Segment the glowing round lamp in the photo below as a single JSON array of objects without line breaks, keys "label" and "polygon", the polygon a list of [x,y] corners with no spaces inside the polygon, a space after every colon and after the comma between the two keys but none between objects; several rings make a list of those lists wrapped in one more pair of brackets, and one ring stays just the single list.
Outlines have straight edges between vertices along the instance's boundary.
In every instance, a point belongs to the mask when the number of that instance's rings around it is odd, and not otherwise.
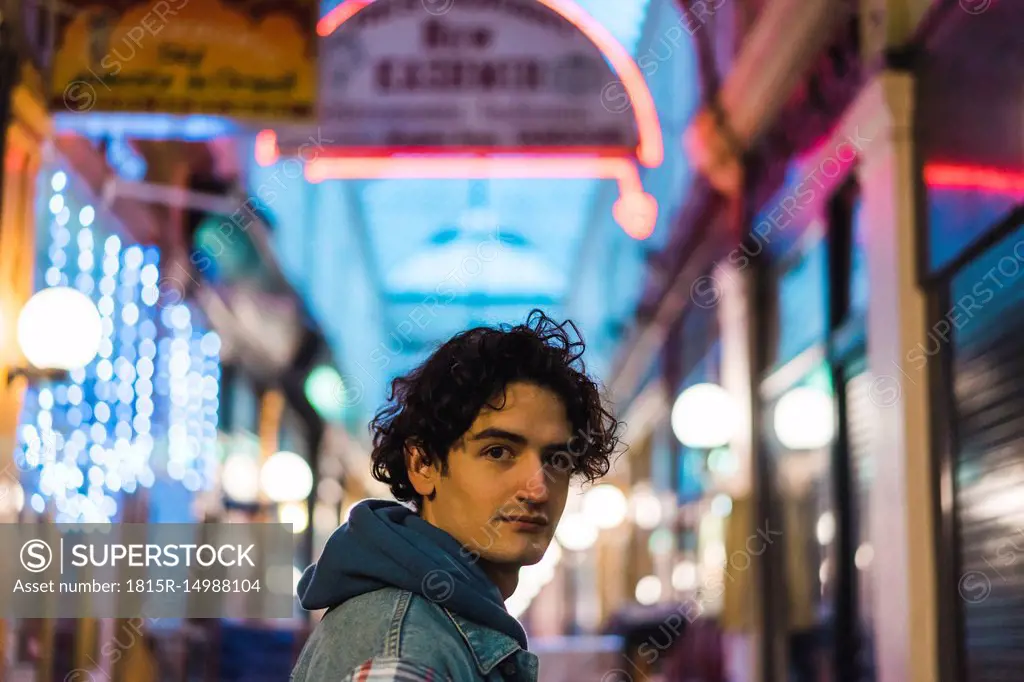
[{"label": "glowing round lamp", "polygon": [[673,587],[677,590],[684,591],[694,589],[697,585],[698,578],[697,573],[697,566],[693,561],[687,560],[682,560],[673,569],[671,578]]},{"label": "glowing round lamp", "polygon": [[791,390],[782,396],[776,404],[774,411],[774,429],[777,437],[782,446],[791,450],[810,450],[824,447],[832,441],[835,429],[835,421],[832,397],[821,389],[809,387],[800,387]]},{"label": "glowing round lamp", "polygon": [[329,421],[340,421],[343,417],[343,401],[344,391],[342,379],[338,372],[332,367],[327,365],[321,365],[314,368],[308,375],[304,384],[304,392],[308,401],[321,417]]},{"label": "glowing round lamp", "polygon": [[270,456],[263,465],[260,474],[260,484],[267,497],[274,502],[280,503],[304,501],[310,494],[313,486],[313,478],[311,470],[306,460],[296,453],[285,451],[280,451]]},{"label": "glowing round lamp", "polygon": [[648,549],[651,554],[656,555],[665,555],[672,552],[675,545],[675,541],[672,532],[666,528],[659,528],[652,532],[648,539]]},{"label": "glowing round lamp", "polygon": [[45,370],[74,370],[89,364],[97,355],[103,335],[101,316],[96,306],[88,296],[78,290],[68,287],[51,287],[38,292],[24,305],[19,316],[17,328],[17,340],[23,354],[34,367]]},{"label": "glowing round lamp", "polygon": [[820,545],[825,546],[829,545],[835,539],[836,527],[835,518],[831,511],[825,511],[819,518],[816,524],[816,537]]},{"label": "glowing round lamp", "polygon": [[708,469],[713,473],[725,477],[735,475],[739,470],[739,462],[737,456],[727,447],[713,449],[708,455]]},{"label": "glowing round lamp", "polygon": [[723,494],[718,494],[712,499],[711,506],[711,513],[721,518],[726,518],[732,513],[733,505],[732,499],[729,495]]},{"label": "glowing round lamp", "polygon": [[308,528],[308,513],[305,505],[297,502],[290,502],[280,506],[278,513],[278,520],[282,523],[291,524],[293,534],[301,534]]},{"label": "glowing round lamp", "polygon": [[637,584],[635,590],[635,596],[638,603],[645,605],[651,605],[656,603],[661,599],[662,587],[661,581],[657,576],[649,575],[640,579]]},{"label": "glowing round lamp", "polygon": [[572,551],[584,551],[590,548],[596,541],[598,537],[598,528],[582,514],[574,512],[564,514],[555,532],[555,537],[563,548]]},{"label": "glowing round lamp", "polygon": [[601,529],[609,529],[617,527],[624,521],[628,511],[628,503],[626,497],[617,486],[610,484],[601,484],[587,491],[582,502],[583,514],[592,520],[592,523]]},{"label": "glowing round lamp", "polygon": [[692,448],[715,448],[727,445],[737,430],[737,409],[731,397],[722,387],[715,384],[704,383],[689,387],[678,396],[673,406],[671,414],[671,423],[674,434],[683,445]]},{"label": "glowing round lamp", "polygon": [[245,504],[255,502],[258,498],[260,479],[260,474],[258,465],[253,457],[242,453],[234,453],[227,457],[221,471],[222,488],[227,497],[234,501]]},{"label": "glowing round lamp", "polygon": [[646,530],[651,530],[657,527],[662,519],[662,503],[649,484],[637,484],[634,488],[631,498],[632,514],[634,521],[639,528]]}]

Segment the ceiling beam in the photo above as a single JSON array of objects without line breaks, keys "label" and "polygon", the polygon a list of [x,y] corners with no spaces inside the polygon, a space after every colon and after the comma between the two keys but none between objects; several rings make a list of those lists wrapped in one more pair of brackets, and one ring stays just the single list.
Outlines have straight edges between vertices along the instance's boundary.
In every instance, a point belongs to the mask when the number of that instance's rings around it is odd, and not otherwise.
[{"label": "ceiling beam", "polygon": [[455,305],[469,307],[520,306],[532,305],[543,306],[559,305],[562,301],[559,297],[547,294],[529,294],[525,295],[511,294],[483,294],[479,293],[459,294],[452,296],[436,292],[389,292],[383,297],[386,303],[397,305],[422,305],[433,308],[451,306]]},{"label": "ceiling beam", "polygon": [[[350,215],[354,218],[351,222],[354,236],[359,245],[361,254],[369,276],[369,282],[377,296],[383,301],[387,290],[370,231],[370,223],[362,196],[362,181],[342,181],[341,189],[350,208]],[[329,186],[323,183],[321,187]]]}]

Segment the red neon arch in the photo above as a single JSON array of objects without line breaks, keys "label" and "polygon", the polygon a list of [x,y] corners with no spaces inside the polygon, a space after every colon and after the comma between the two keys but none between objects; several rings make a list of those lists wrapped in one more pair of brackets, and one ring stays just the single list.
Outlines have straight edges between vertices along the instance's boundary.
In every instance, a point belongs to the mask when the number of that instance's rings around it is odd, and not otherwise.
[{"label": "red neon arch", "polygon": [[[662,131],[652,96],[641,71],[630,55],[606,28],[571,0],[536,0],[550,9],[578,28],[606,57],[618,77],[631,103],[638,128],[639,145],[636,151],[638,161],[646,167],[657,167],[662,163],[664,155]],[[318,34],[323,37],[328,36],[344,23],[375,0],[345,0],[319,20],[317,27]]]},{"label": "red neon arch", "polygon": [[924,175],[926,184],[932,187],[954,189],[976,190],[1000,193],[1024,193],[1024,172],[993,168],[947,164],[930,164],[925,166]]}]

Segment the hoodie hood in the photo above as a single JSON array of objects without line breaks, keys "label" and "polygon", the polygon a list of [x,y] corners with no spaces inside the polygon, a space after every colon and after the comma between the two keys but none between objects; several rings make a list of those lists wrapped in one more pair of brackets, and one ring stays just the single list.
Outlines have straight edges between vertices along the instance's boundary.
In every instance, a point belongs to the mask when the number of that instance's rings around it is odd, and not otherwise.
[{"label": "hoodie hood", "polygon": [[509,635],[527,650],[527,638],[521,625],[505,608],[500,592],[476,562],[467,557],[460,543],[447,533],[425,521],[404,505],[386,500],[365,500],[354,506],[347,522],[331,535],[319,560],[305,570],[299,582],[297,592],[302,607],[311,610],[335,607],[359,595],[387,587],[397,587],[421,596],[473,622]]}]

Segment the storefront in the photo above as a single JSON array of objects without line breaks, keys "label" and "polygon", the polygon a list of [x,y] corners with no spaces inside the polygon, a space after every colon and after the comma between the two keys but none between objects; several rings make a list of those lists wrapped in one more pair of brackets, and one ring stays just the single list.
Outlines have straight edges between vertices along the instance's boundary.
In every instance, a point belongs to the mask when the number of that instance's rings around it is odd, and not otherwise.
[{"label": "storefront", "polygon": [[[192,496],[215,483],[219,388],[219,338],[208,330],[196,308],[179,300],[168,302],[160,292],[161,252],[157,246],[136,244],[130,230],[93,192],[92,183],[57,152],[38,175],[35,247],[20,257],[34,268],[33,289],[39,292],[21,311],[19,333],[35,327],[41,334],[24,348],[33,367],[49,367],[67,314],[90,313],[77,319],[76,333],[87,339],[94,331],[99,343],[87,349],[89,361],[52,376],[30,372],[19,418],[14,458],[24,499],[20,522],[90,523],[192,521]],[[23,629],[23,642],[42,640],[39,666],[65,672],[83,666],[84,655],[100,661],[95,622],[85,618],[77,622],[45,622],[43,630]],[[113,622],[104,621],[98,628],[114,628]],[[51,645],[58,657],[45,653]]]},{"label": "storefront", "polygon": [[[21,73],[17,72],[17,61],[5,43],[0,48],[0,141],[4,142],[0,172],[0,310],[0,473],[0,519],[6,523],[15,522],[26,502],[15,455],[18,423],[25,382],[14,377],[15,371],[23,362],[16,339],[16,322],[21,310],[34,291],[33,261],[23,255],[34,250],[35,228],[36,179],[43,161],[43,143],[49,134],[51,122],[43,104],[39,74],[26,66]],[[18,622],[4,619],[0,621],[0,661],[18,656],[16,647],[12,650],[12,630],[17,634]]]},{"label": "storefront", "polygon": [[758,516],[780,532],[779,538],[765,555],[761,607],[764,632],[769,633],[764,652],[765,675],[794,680],[875,680],[872,573],[874,547],[870,522],[872,479],[875,463],[873,414],[878,398],[867,372],[866,337],[870,279],[867,270],[867,225],[863,214],[858,169],[865,141],[845,134],[837,125],[837,133],[788,163],[785,182],[757,214],[730,260],[751,268],[754,301],[752,307],[753,425]]},{"label": "storefront", "polygon": [[1016,674],[1013,616],[1020,597],[1016,555],[1024,544],[1020,539],[1020,412],[1022,287],[1024,164],[1017,77],[979,56],[980,44],[998,49],[1014,43],[1004,28],[1020,20],[1018,6],[1002,5],[978,17],[950,10],[922,40],[925,55],[917,73],[886,71],[871,78],[831,133],[811,153],[791,163],[786,184],[755,219],[747,248],[757,269],[758,322],[755,364],[760,388],[755,403],[763,515],[782,529],[781,552],[771,555],[763,585],[766,632],[777,633],[766,650],[766,673],[780,678],[821,680],[936,679],[952,682]]},{"label": "storefront", "polygon": [[907,371],[928,381],[933,397],[931,416],[936,493],[940,670],[942,682],[1020,677],[1022,624],[1018,616],[1024,593],[1021,556],[1024,551],[1024,427],[1019,416],[1024,412],[1024,161],[1024,107],[1020,101],[1020,70],[1008,65],[1023,58],[1012,28],[1024,21],[1024,8],[1018,3],[995,3],[989,11],[965,20],[952,12],[943,26],[943,39],[929,40],[919,86],[922,199],[920,246],[921,281],[928,301],[926,328],[919,342],[906,352]]},{"label": "storefront", "polygon": [[623,575],[632,599],[648,611],[624,606],[615,621],[634,623],[626,638],[633,643],[627,655],[642,675],[678,675],[682,669],[712,676],[724,671],[738,679],[748,679],[754,671],[758,633],[756,590],[757,565],[770,549],[769,539],[762,541],[756,526],[750,436],[748,337],[746,274],[723,260],[704,263],[690,292],[691,302],[671,324],[664,343],[652,357],[626,412],[631,519],[627,553],[631,556]]}]

